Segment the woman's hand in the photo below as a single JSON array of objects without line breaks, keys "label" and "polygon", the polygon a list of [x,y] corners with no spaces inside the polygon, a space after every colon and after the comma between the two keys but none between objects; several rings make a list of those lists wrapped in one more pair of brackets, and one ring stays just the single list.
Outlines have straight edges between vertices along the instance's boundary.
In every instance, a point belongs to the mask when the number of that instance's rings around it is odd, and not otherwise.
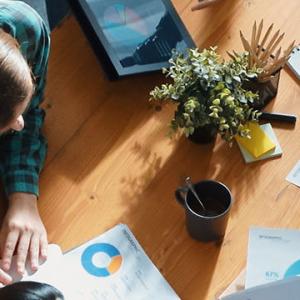
[{"label": "woman's hand", "polygon": [[[37,198],[35,195],[23,193],[14,193],[9,196],[9,207],[3,222],[0,234],[0,243],[2,263],[1,268],[7,272],[10,268],[13,255],[17,254],[16,261],[17,272],[21,275],[25,272],[25,264],[28,258],[29,259],[31,268],[33,271],[37,270],[39,263],[39,257],[46,259],[47,255],[47,248],[48,244],[46,231],[38,212],[37,203]],[[0,270],[0,281],[5,281],[5,276]]]},{"label": "woman's hand", "polygon": [[12,283],[12,280],[11,276],[1,269],[0,270],[0,288],[4,285],[6,285]]},{"label": "woman's hand", "polygon": [[193,6],[192,8],[193,12],[195,10],[199,10],[206,7],[218,2],[222,1],[220,0],[198,0],[199,3]]}]

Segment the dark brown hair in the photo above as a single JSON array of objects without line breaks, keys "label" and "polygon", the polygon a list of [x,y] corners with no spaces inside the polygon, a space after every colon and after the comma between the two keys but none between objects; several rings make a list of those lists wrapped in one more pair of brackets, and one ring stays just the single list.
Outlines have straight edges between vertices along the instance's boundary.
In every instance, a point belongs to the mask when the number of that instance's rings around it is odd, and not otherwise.
[{"label": "dark brown hair", "polygon": [[21,282],[16,282],[12,284],[6,286],[0,289],[0,299],[3,300],[64,300],[62,293],[52,286],[44,283],[35,282],[27,281],[23,281]]},{"label": "dark brown hair", "polygon": [[0,29],[0,128],[7,126],[12,119],[16,117],[15,112],[16,107],[31,95],[33,92],[34,87],[30,68],[27,63],[20,50],[18,42],[9,34]]}]

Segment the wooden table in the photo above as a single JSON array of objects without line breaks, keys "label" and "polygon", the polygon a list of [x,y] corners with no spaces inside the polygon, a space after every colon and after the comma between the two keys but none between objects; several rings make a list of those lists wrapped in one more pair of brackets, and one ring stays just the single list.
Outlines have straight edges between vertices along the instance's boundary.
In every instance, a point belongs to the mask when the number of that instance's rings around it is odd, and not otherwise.
[{"label": "wooden table", "polygon": [[[283,150],[281,158],[246,165],[236,144],[231,147],[220,139],[213,145],[195,145],[183,137],[172,140],[166,137],[167,126],[175,108],[171,106],[157,113],[148,106],[148,92],[163,80],[160,74],[132,77],[116,82],[108,81],[76,20],[71,16],[52,35],[52,49],[45,106],[48,114],[45,129],[49,142],[49,154],[41,179],[40,211],[49,233],[49,242],[59,243],[64,251],[100,234],[118,223],[126,223],[130,228],[148,255],[182,299],[192,300],[212,299],[236,277],[246,263],[248,231],[251,225],[296,228],[300,227],[300,189],[288,183],[284,178],[300,158],[300,140],[299,119],[295,127],[274,123],[273,127]],[[225,0],[217,5],[198,12],[190,12],[195,0],[173,0],[174,4],[195,41],[200,48],[217,44],[222,55],[228,50],[241,50],[242,46],[239,37],[240,28],[248,37],[254,20],[260,21],[263,17],[266,25],[275,22],[275,27],[286,33],[283,43],[285,47],[294,39],[299,42],[300,26],[300,0]],[[235,199],[223,244],[202,243],[192,240],[186,233],[184,211],[175,201],[174,191],[188,174],[196,181],[209,178],[224,182],[231,190]],[[299,81],[285,68],[281,73],[278,97],[268,106],[268,110],[300,115],[300,94]]]}]

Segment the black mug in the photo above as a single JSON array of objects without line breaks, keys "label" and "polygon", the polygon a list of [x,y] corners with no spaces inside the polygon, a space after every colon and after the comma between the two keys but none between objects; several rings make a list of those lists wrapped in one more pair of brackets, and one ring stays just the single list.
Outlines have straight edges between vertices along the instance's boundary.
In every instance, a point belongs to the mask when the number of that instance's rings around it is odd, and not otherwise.
[{"label": "black mug", "polygon": [[224,237],[230,210],[232,203],[232,196],[230,190],[221,182],[210,180],[206,180],[193,184],[194,189],[206,209],[204,211],[203,209],[191,190],[187,186],[178,188],[175,193],[177,201],[185,208],[186,218],[186,227],[191,237],[197,240],[204,241],[203,242],[220,240]]}]

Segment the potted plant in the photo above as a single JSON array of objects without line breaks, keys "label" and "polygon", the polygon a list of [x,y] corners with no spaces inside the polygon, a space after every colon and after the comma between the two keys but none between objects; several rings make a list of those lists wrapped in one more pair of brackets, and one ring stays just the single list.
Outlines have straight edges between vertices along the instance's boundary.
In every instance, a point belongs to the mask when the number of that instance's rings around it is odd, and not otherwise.
[{"label": "potted plant", "polygon": [[[188,49],[187,55],[175,53],[173,57],[170,61],[170,67],[167,69],[163,69],[163,72],[170,81],[154,88],[150,93],[150,101],[154,101],[159,103],[170,102],[176,105],[175,113],[170,125],[173,132],[179,129],[183,130],[186,136],[197,142],[210,142],[217,132],[227,141],[231,141],[235,135],[251,137],[246,125],[247,121],[257,121],[260,113],[251,106],[259,99],[257,93],[244,89],[243,83],[257,77],[260,71],[254,65],[249,69],[247,53],[232,54],[229,61],[224,61],[216,51],[216,46],[202,51],[195,49]],[[197,135],[200,135],[200,140],[197,139]],[[204,137],[206,132],[208,132],[208,136]]]}]

